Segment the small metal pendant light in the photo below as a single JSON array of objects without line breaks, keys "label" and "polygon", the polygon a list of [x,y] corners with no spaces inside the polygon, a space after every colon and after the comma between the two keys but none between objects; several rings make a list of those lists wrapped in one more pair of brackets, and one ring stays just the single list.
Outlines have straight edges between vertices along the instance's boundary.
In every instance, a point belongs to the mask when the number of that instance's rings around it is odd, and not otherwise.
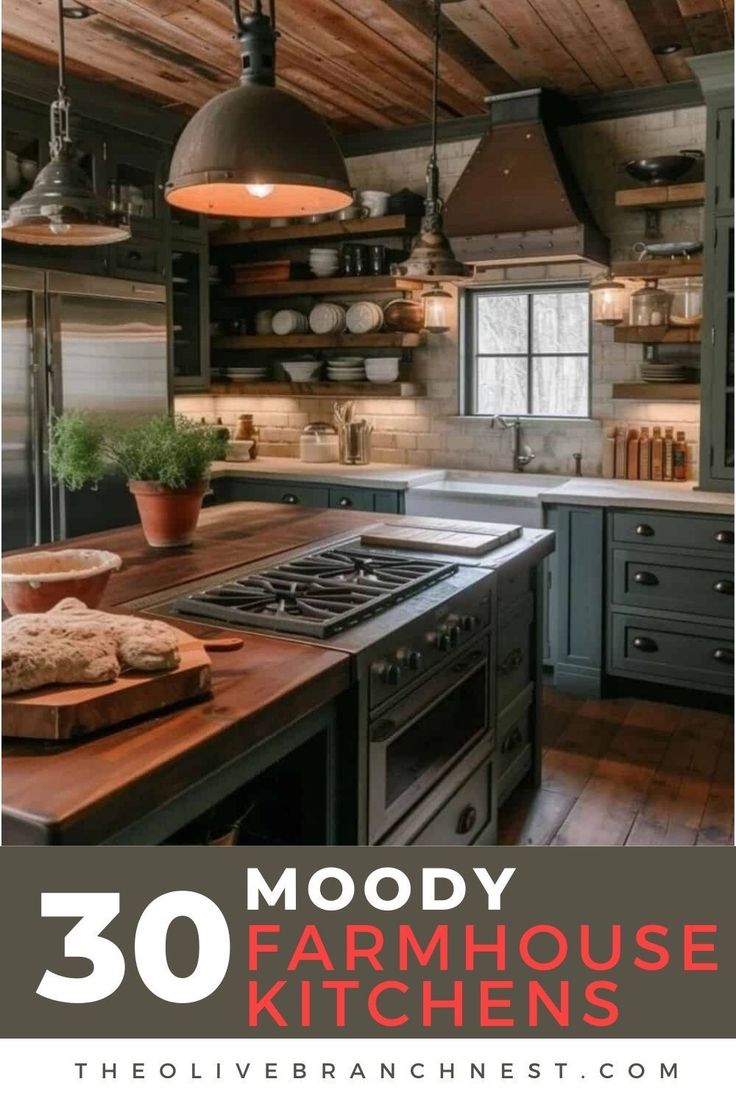
[{"label": "small metal pendant light", "polygon": [[270,18],[263,13],[262,0],[255,0],[253,12],[243,17],[240,0],[231,0],[242,61],[240,87],[224,92],[203,106],[187,124],[174,150],[165,195],[171,205],[206,215],[240,217],[277,217],[329,213],[342,209],[353,202],[346,166],[337,142],[324,120],[305,103],[275,86],[275,0],[270,0]]},{"label": "small metal pendant light", "polygon": [[29,245],[60,246],[86,246],[105,245],[130,238],[130,229],[126,222],[111,214],[106,204],[95,194],[91,181],[77,162],[70,134],[70,102],[66,90],[64,24],[63,0],[58,0],[59,57],[58,62],[58,96],[50,108],[51,122],[50,161],[37,175],[31,189],[11,206],[2,228],[2,238]]},{"label": "small metal pendant light", "polygon": [[[437,144],[439,84],[439,62],[442,0],[433,0],[434,14],[433,56],[432,127],[431,151],[426,170],[427,191],[424,214],[419,234],[415,238],[409,258],[398,266],[400,273],[408,277],[434,281],[456,280],[466,275],[465,266],[456,259],[449,241],[444,233],[442,218],[443,201],[440,196]],[[450,328],[449,311],[452,305],[452,297],[437,285],[422,295],[425,305],[425,328],[434,333],[446,332]]]}]

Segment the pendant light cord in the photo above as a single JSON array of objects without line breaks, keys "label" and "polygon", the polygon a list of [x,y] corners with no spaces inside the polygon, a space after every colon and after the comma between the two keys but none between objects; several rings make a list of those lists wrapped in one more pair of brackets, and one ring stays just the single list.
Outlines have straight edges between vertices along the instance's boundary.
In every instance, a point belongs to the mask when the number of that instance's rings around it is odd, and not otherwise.
[{"label": "pendant light cord", "polygon": [[431,148],[426,174],[426,195],[424,225],[427,230],[434,229],[439,219],[442,205],[439,193],[439,171],[437,150],[439,83],[440,39],[441,0],[434,0],[433,5],[434,22],[433,27],[432,82]]},{"label": "pendant light cord", "polygon": [[57,157],[71,145],[70,129],[69,104],[66,81],[65,30],[63,0],[57,0],[58,28],[58,75],[57,98],[51,105],[50,113],[51,119],[51,131],[50,150],[52,158]]},{"label": "pendant light cord", "polygon": [[59,99],[66,99],[66,78],[65,55],[65,35],[63,9],[63,0],[58,0],[58,90]]}]

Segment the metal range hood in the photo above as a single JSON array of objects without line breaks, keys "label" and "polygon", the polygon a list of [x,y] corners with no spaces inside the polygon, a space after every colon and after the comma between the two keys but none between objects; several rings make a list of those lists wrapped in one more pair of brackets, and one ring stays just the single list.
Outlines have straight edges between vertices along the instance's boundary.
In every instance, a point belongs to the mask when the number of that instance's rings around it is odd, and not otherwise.
[{"label": "metal range hood", "polygon": [[609,241],[598,228],[575,179],[558,136],[557,126],[574,119],[572,105],[554,92],[538,89],[489,97],[490,127],[472,156],[445,205],[444,226],[458,259],[468,264],[487,265],[587,260],[606,265],[609,259]]}]

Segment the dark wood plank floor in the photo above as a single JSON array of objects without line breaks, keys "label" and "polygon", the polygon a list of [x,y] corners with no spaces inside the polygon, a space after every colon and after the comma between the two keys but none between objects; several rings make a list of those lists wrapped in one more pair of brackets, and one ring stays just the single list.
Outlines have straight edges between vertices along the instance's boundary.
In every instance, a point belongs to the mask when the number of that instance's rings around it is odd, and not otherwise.
[{"label": "dark wood plank floor", "polygon": [[499,816],[499,844],[570,846],[579,845],[637,846],[684,845],[721,846],[734,844],[733,729],[731,718],[717,713],[665,704],[628,699],[602,701],[576,698],[545,688],[542,781],[541,790],[521,788],[507,802]]}]

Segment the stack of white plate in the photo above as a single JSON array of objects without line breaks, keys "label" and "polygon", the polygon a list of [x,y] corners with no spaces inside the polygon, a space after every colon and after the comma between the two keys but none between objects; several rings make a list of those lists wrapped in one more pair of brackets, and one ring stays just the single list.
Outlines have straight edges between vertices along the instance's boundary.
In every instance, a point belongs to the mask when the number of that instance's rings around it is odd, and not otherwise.
[{"label": "stack of white plate", "polygon": [[307,316],[301,312],[291,309],[282,309],[275,312],[271,322],[273,333],[280,336],[283,336],[308,332],[309,325]]},{"label": "stack of white plate", "polygon": [[365,358],[365,373],[367,378],[370,382],[381,383],[388,383],[396,381],[399,376],[399,357],[376,357],[376,358]]},{"label": "stack of white plate", "polygon": [[365,370],[363,357],[334,357],[327,362],[327,376],[329,380],[336,382],[357,382],[365,379]]},{"label": "stack of white plate", "polygon": [[303,360],[285,361],[281,361],[281,365],[291,380],[298,383],[308,382],[315,378],[321,366],[321,361],[310,359],[301,359]]},{"label": "stack of white plate", "polygon": [[340,334],[344,332],[346,327],[346,310],[338,304],[329,302],[323,302],[314,306],[309,315],[309,326],[314,334]]},{"label": "stack of white plate", "polygon": [[697,378],[697,369],[687,365],[650,362],[640,364],[640,378],[646,382],[660,382],[677,383],[689,382]]},{"label": "stack of white plate", "polygon": [[346,314],[347,329],[354,334],[364,334],[376,332],[381,329],[383,322],[383,311],[379,305],[370,301],[358,301],[350,306]]},{"label": "stack of white plate", "polygon": [[337,274],[339,267],[339,251],[335,248],[312,248],[309,253],[309,263],[310,269],[315,277],[322,278],[327,278]]},{"label": "stack of white plate", "polygon": [[216,370],[221,374],[251,382],[254,382],[268,378],[270,371],[269,366],[229,366]]}]

